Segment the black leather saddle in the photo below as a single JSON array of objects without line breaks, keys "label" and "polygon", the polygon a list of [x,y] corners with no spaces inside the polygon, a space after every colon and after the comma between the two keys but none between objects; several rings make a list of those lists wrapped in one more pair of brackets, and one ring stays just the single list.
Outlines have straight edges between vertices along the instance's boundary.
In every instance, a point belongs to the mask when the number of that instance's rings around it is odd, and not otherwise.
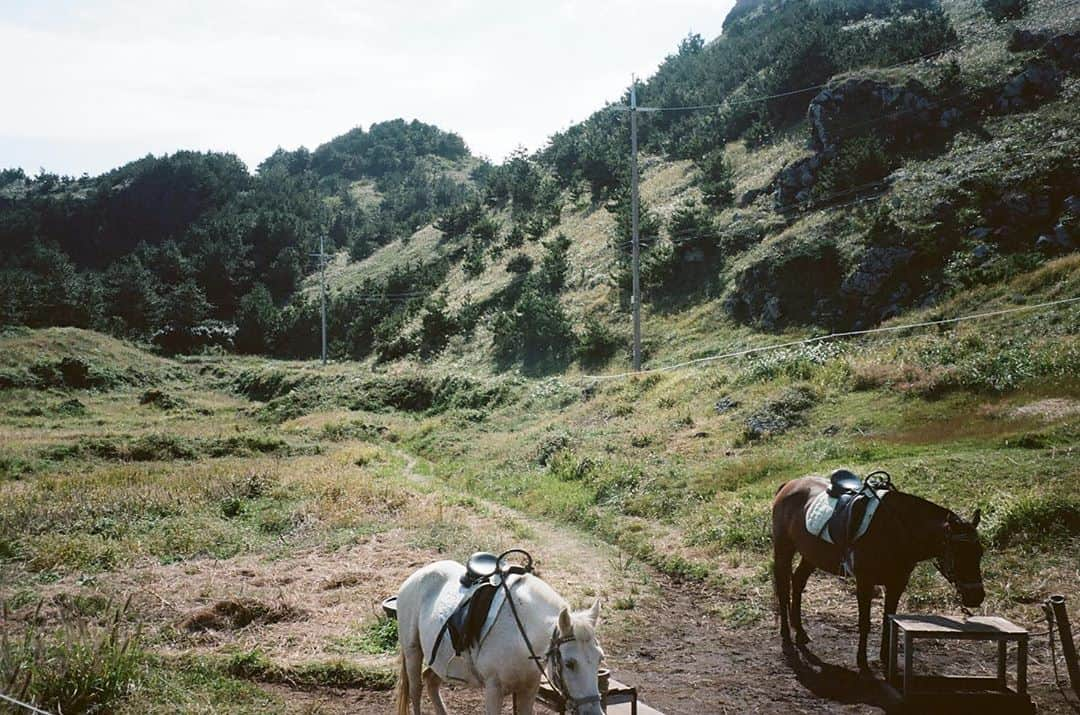
[{"label": "black leather saddle", "polygon": [[846,552],[854,542],[859,527],[866,512],[870,497],[866,494],[864,488],[866,484],[863,479],[847,469],[837,469],[830,476],[829,496],[838,499],[827,526],[829,535],[833,542]]},{"label": "black leather saddle", "polygon": [[837,469],[831,473],[830,480],[829,495],[835,497],[839,497],[847,493],[856,493],[862,490],[864,483],[863,479],[859,477],[851,471],[844,469]]},{"label": "black leather saddle", "polygon": [[[433,663],[443,639],[448,631],[456,656],[477,644],[496,593],[502,582],[508,575],[530,573],[532,569],[532,558],[526,551],[514,549],[499,555],[487,552],[475,552],[466,562],[466,571],[460,578],[461,585],[467,589],[475,589],[460,602],[440,630],[429,658],[428,666]],[[506,557],[513,554],[521,554],[525,560],[524,565],[508,563]]]}]

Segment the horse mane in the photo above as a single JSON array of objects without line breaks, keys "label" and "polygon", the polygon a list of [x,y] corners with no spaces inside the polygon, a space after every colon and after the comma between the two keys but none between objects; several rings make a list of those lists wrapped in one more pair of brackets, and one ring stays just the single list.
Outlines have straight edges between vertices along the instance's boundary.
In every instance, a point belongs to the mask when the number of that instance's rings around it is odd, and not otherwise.
[{"label": "horse mane", "polygon": [[952,510],[935,503],[927,499],[906,491],[896,489],[889,493],[891,499],[901,497],[903,501],[921,511],[925,512],[930,516],[940,515],[941,518],[946,519],[951,516],[960,519]]}]

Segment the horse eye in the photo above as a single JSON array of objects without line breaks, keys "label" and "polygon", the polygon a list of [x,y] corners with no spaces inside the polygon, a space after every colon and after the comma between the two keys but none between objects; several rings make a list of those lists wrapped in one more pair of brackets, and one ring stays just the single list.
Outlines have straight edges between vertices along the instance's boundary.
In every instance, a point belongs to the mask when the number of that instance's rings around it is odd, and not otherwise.
[{"label": "horse eye", "polygon": [[566,662],[566,666],[570,671],[576,670],[577,664],[576,660],[569,660]]}]

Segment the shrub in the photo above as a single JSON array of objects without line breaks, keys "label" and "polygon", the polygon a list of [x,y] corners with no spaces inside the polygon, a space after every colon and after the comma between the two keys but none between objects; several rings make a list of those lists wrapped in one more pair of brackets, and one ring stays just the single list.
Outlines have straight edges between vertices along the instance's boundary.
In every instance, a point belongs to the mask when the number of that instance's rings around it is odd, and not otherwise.
[{"label": "shrub", "polygon": [[428,300],[426,304],[425,311],[421,318],[421,324],[419,338],[419,349],[421,354],[425,356],[431,356],[441,352],[458,329],[455,317],[448,312],[446,298],[440,295]]},{"label": "shrub", "polygon": [[482,274],[486,267],[484,248],[484,243],[474,239],[468,245],[462,267],[465,274],[468,278],[475,278]]},{"label": "shrub", "polygon": [[279,314],[269,290],[263,284],[257,284],[252,290],[241,298],[236,319],[237,329],[235,340],[237,350],[242,353],[253,354],[262,354],[268,352],[278,328]]},{"label": "shrub", "polygon": [[590,316],[586,319],[584,329],[577,338],[576,355],[582,364],[589,366],[600,366],[612,358],[623,346],[623,339],[613,330],[594,316]]},{"label": "shrub", "polygon": [[568,260],[568,251],[571,243],[564,233],[560,233],[551,240],[544,244],[545,252],[541,260],[540,273],[541,287],[553,293],[557,293],[563,289],[569,267]]},{"label": "shrub", "polygon": [[998,547],[1006,547],[1016,544],[1031,546],[1047,544],[1058,541],[1067,541],[1080,535],[1080,501],[1075,496],[1057,495],[1024,496],[990,512],[989,524],[986,530],[989,542]]},{"label": "shrub", "polygon": [[522,275],[529,273],[533,267],[533,259],[525,253],[518,253],[509,259],[506,266],[506,270],[511,273]]},{"label": "shrub", "polygon": [[536,367],[546,363],[562,361],[570,354],[573,336],[569,321],[557,298],[529,286],[523,292],[511,310],[498,312],[492,322],[493,342],[497,359],[506,363],[520,358],[526,366]]},{"label": "shrub", "polygon": [[895,158],[889,155],[884,140],[874,134],[846,139],[840,146],[835,157],[823,166],[819,171],[811,193],[814,200],[826,200],[830,198],[836,198],[836,194],[860,187],[883,178],[895,167]]}]

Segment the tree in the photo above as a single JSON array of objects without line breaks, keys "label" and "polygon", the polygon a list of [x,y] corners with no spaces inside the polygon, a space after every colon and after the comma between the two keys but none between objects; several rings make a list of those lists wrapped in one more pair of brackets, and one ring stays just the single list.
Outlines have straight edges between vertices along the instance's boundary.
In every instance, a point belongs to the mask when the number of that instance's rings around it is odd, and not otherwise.
[{"label": "tree", "polygon": [[697,164],[702,173],[699,184],[702,190],[704,202],[714,208],[726,208],[734,203],[734,187],[733,170],[725,155],[724,151],[721,147],[708,152]]},{"label": "tree", "polygon": [[430,298],[426,301],[424,312],[421,318],[421,323],[419,339],[419,349],[422,356],[428,357],[441,352],[458,329],[454,316],[448,312],[446,298],[442,294]]},{"label": "tree", "polygon": [[568,252],[571,242],[563,233],[559,233],[551,240],[544,244],[546,250],[541,260],[540,273],[540,280],[543,288],[552,293],[557,293],[563,289],[569,266],[568,259]]},{"label": "tree", "polygon": [[528,285],[510,310],[497,313],[491,324],[496,359],[508,363],[520,358],[526,367],[555,366],[570,356],[574,345],[574,338],[569,321],[557,297]]},{"label": "tree", "polygon": [[165,293],[161,301],[158,319],[160,324],[184,330],[189,330],[209,316],[212,310],[212,306],[208,301],[202,288],[193,280],[189,279]]},{"label": "tree", "polygon": [[237,326],[236,345],[239,352],[250,354],[269,354],[279,323],[279,312],[268,289],[262,283],[258,283],[240,299],[236,320]]},{"label": "tree", "polygon": [[144,335],[150,330],[152,321],[159,310],[159,299],[155,288],[157,281],[151,271],[147,269],[135,254],[129,254],[110,265],[103,275],[104,311],[106,315],[118,317],[122,322],[126,333],[133,335]]}]

